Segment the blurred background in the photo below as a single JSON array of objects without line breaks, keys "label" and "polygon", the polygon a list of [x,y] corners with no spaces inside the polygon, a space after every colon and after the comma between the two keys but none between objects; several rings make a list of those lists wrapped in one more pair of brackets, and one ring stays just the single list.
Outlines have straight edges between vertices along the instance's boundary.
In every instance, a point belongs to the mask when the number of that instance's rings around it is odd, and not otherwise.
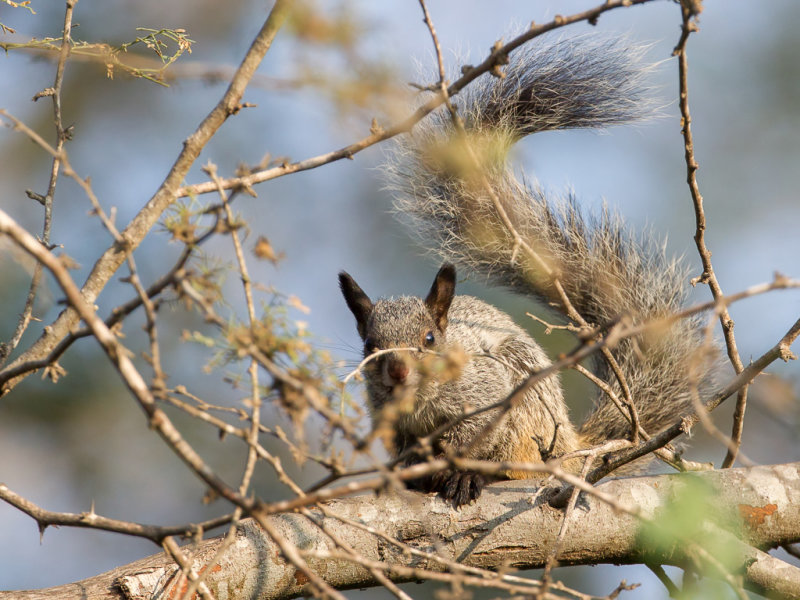
[{"label": "blurred background", "polygon": [[[690,39],[690,97],[700,189],[705,197],[709,244],[720,283],[728,294],[772,279],[774,271],[800,278],[800,69],[799,4],[791,0],[764,3],[708,1],[699,33]],[[133,217],[157,189],[186,139],[224,93],[226,84],[272,4],[253,0],[221,4],[213,0],[82,0],[75,6],[73,39],[119,45],[137,37],[136,27],[185,29],[195,44],[168,72],[169,88],[117,71],[108,79],[105,65],[76,57],[67,64],[63,93],[64,123],[75,128],[67,147],[73,167],[91,182],[106,211],[114,207],[119,228]],[[407,82],[432,83],[435,58],[417,1],[318,1],[310,5],[309,18],[286,27],[277,38],[243,100],[257,105],[232,116],[202,153],[186,183],[206,181],[199,167],[211,160],[226,178],[242,163],[256,164],[266,155],[298,160],[329,152],[367,136],[373,116],[384,126],[406,115],[414,95]],[[34,374],[0,401],[0,482],[49,510],[81,512],[91,507],[104,516],[156,524],[189,522],[224,512],[228,507],[201,502],[205,489],[146,426],[143,416],[92,339],[76,342],[61,362],[69,374],[56,385]],[[234,206],[249,226],[248,250],[262,234],[284,258],[276,265],[251,258],[250,275],[264,286],[299,297],[310,313],[292,312],[289,317],[306,323],[316,345],[350,366],[359,359],[360,345],[352,318],[337,290],[336,272],[346,268],[371,296],[426,292],[437,266],[393,217],[380,166],[385,150],[379,145],[346,160],[258,185],[258,198],[239,197]],[[659,63],[651,78],[661,111],[650,123],[597,132],[543,133],[518,145],[512,157],[521,172],[558,194],[572,188],[589,211],[608,201],[636,228],[651,227],[700,274],[677,105],[677,63],[670,55],[679,37],[680,11],[676,3],[663,1],[604,14],[595,29],[583,22],[557,35],[598,34],[649,44],[648,62]],[[41,540],[35,522],[7,505],[0,505],[0,589],[38,588],[78,580],[159,551],[148,542],[95,531],[48,529]],[[450,71],[481,61],[497,38],[507,39],[528,25],[592,7],[598,2],[428,1]],[[800,460],[796,363],[773,366],[752,390],[745,430],[743,453],[758,464]],[[40,148],[7,126],[0,129],[0,207],[33,232],[41,232],[42,208],[25,196],[26,189],[45,194],[51,161]],[[54,83],[54,54],[15,49],[0,57],[0,105],[54,143],[51,100],[30,98]],[[209,352],[178,340],[183,329],[203,329],[200,320],[176,308],[159,313],[169,384],[193,387],[215,402],[241,405],[245,392],[222,382],[222,372],[205,373]],[[81,283],[110,240],[79,187],[62,176],[55,196],[52,240],[81,266],[72,275]],[[772,347],[798,317],[800,292],[790,290],[747,300],[731,307],[740,352],[745,363]],[[667,597],[656,578],[643,566],[560,569],[556,576],[587,593],[608,594],[623,578],[645,586],[625,597]],[[0,340],[9,340],[23,306],[33,265],[0,239]],[[16,31],[0,34],[1,42],[60,36],[64,3],[32,0],[36,14],[0,3],[0,22]],[[206,427],[175,415],[185,435],[231,483],[241,476],[243,450],[237,442],[219,440]],[[574,341],[555,333],[548,337],[524,312],[537,309],[526,300],[467,280],[459,288],[505,308],[554,351],[567,350]],[[155,280],[182,248],[158,227],[134,254],[145,285]],[[31,327],[20,348],[27,348],[60,310],[60,291],[47,277],[34,313],[42,322]],[[99,298],[100,315],[133,296],[123,268]],[[720,462],[725,452],[697,432],[688,458]],[[571,374],[565,376],[576,416],[585,412],[591,388]],[[285,497],[286,491],[262,465],[254,489],[267,499]],[[140,313],[125,324],[126,344],[138,353],[147,348]],[[273,443],[299,482],[311,483],[323,474],[319,468],[295,466],[284,450]],[[234,260],[229,238],[220,238],[204,249],[219,264]],[[224,289],[232,312],[244,316],[239,282],[232,272]],[[730,430],[730,406],[714,415],[722,430]],[[710,299],[707,288],[694,290],[693,301]],[[378,589],[363,594],[382,598]]]}]

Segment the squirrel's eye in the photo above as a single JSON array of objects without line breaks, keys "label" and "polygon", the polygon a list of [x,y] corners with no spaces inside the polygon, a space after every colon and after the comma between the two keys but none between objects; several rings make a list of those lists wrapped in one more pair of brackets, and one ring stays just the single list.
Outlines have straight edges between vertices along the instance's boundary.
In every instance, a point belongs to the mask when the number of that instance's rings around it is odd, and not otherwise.
[{"label": "squirrel's eye", "polygon": [[430,331],[425,335],[424,342],[427,347],[428,347],[432,346],[435,342],[435,337],[432,331]]},{"label": "squirrel's eye", "polygon": [[367,338],[364,343],[364,347],[365,355],[369,355],[375,352],[377,348],[375,343],[371,338]]}]

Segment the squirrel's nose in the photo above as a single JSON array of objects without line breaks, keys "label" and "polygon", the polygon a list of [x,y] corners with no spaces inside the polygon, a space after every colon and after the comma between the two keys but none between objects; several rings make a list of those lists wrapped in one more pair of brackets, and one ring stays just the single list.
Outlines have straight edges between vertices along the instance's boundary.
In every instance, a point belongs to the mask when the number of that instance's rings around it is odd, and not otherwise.
[{"label": "squirrel's nose", "polygon": [[401,359],[390,359],[387,363],[386,370],[387,368],[387,373],[393,382],[397,384],[404,384],[409,372],[409,366]]}]

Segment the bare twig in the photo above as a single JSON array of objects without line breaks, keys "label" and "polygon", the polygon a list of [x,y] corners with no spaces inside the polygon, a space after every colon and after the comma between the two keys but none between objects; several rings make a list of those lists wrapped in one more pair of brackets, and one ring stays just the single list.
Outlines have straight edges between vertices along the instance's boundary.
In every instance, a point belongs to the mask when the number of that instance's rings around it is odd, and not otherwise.
[{"label": "bare twig", "polygon": [[[573,513],[580,493],[578,487],[573,487],[566,507],[561,518],[561,525],[557,536],[548,556],[542,576],[542,588],[537,593],[537,599],[544,597],[547,593],[552,583],[552,569],[556,566],[559,553],[568,528],[568,524]],[[602,450],[597,449],[592,453],[587,455],[585,459],[580,475],[580,479],[585,479],[595,459]]]},{"label": "bare twig", "polygon": [[[162,546],[165,551],[179,566],[183,575],[190,583],[192,587],[197,589],[201,597],[205,600],[214,600],[214,596],[205,584],[199,578],[197,571],[192,565],[191,561],[184,556],[182,551],[173,538],[169,537],[164,540]],[[182,595],[182,598],[194,598],[194,589],[191,596]]]},{"label": "bare twig", "polygon": [[[245,258],[230,202],[235,191],[228,197],[220,184],[215,165],[209,163],[204,169],[217,185],[225,216],[225,223],[230,234],[233,244],[246,302],[248,318],[251,334],[255,331],[256,322],[255,307],[253,296],[252,283],[249,275]],[[240,494],[245,495],[249,486],[258,456],[257,451],[260,422],[261,395],[258,376],[258,363],[252,358],[248,370],[251,382],[250,415],[251,423],[248,441],[249,446],[247,460],[240,488]],[[300,486],[295,486],[296,490],[301,490]]]},{"label": "bare twig", "polygon": [[[785,361],[797,358],[790,350],[791,345],[800,335],[800,320],[798,320],[775,346],[753,362],[738,375],[724,388],[715,394],[704,404],[705,410],[712,411],[727,398],[749,383],[769,365],[779,358]],[[647,441],[634,448],[623,450],[616,454],[608,457],[604,465],[595,469],[587,479],[591,482],[596,482],[618,467],[661,447],[678,436],[689,431],[699,418],[695,415],[685,417],[670,427],[664,430]]]},{"label": "bare twig", "polygon": [[64,526],[95,529],[139,537],[151,540],[156,544],[160,545],[167,536],[182,536],[189,537],[195,535],[199,531],[206,531],[230,523],[233,515],[227,514],[204,522],[166,526],[145,525],[138,523],[113,519],[99,515],[92,510],[78,514],[72,513],[50,511],[42,508],[11,490],[4,484],[0,484],[0,499],[13,506],[31,517],[36,521],[41,533],[49,526]]},{"label": "bare twig", "polygon": [[[48,355],[40,359],[16,363],[14,367],[10,367],[0,372],[0,389],[8,381],[26,373],[46,367],[55,363],[71,345],[74,341],[91,335],[91,330],[86,327],[68,334],[56,345]],[[191,244],[187,245],[174,265],[156,282],[146,289],[148,298],[154,298],[173,285],[180,279],[187,263],[194,253],[196,248],[207,240],[216,232],[219,219]],[[134,298],[122,305],[116,307],[111,311],[111,315],[105,320],[105,324],[110,328],[119,323],[142,305],[142,297],[138,294]],[[154,302],[154,308],[159,307]]]},{"label": "bare twig", "polygon": [[662,565],[652,564],[645,565],[652,571],[666,588],[671,598],[678,598],[680,593],[679,589],[666,573]]},{"label": "bare twig", "polygon": [[[164,212],[176,200],[178,190],[191,166],[207,143],[229,117],[238,111],[245,90],[256,69],[269,49],[275,36],[287,17],[291,3],[287,0],[277,0],[262,27],[254,39],[223,97],[190,137],[185,142],[182,150],[166,178],[155,194],[126,227],[121,233],[123,242],[114,244],[104,252],[95,264],[81,291],[86,301],[92,304],[125,259],[126,254],[138,246]],[[46,356],[73,329],[80,319],[74,307],[63,312],[44,332],[37,342],[13,362],[10,367]],[[7,381],[0,394],[9,392],[24,374]]]},{"label": "bare twig", "polygon": [[14,242],[40,262],[51,272],[66,296],[69,303],[88,326],[132,394],[148,417],[151,425],[162,437],[169,447],[202,479],[215,490],[234,504],[252,506],[252,502],[245,499],[223,482],[183,438],[164,412],[157,405],[148,386],[129,357],[129,351],[120,344],[114,334],[96,314],[93,307],[87,302],[68,273],[67,267],[4,212],[0,209],[0,232],[9,236]]},{"label": "bare twig", "polygon": [[[314,168],[343,159],[350,159],[357,153],[371,146],[402,133],[410,131],[416,123],[444,103],[444,99],[438,95],[421,106],[408,118],[388,128],[377,131],[359,141],[332,152],[297,162],[283,164],[244,176],[222,180],[223,189],[247,187],[289,174]],[[609,0],[594,8],[567,16],[558,16],[548,23],[532,26],[525,32],[504,45],[498,45],[486,59],[478,65],[466,70],[463,76],[448,86],[447,90],[448,96],[453,96],[480,76],[491,71],[503,63],[504,57],[529,41],[550,31],[581,21],[595,22],[604,13],[617,8],[643,4],[652,0]],[[186,186],[177,191],[180,196],[195,195],[215,192],[218,186],[212,181]]]},{"label": "bare twig", "polygon": [[[60,154],[67,137],[62,123],[61,96],[64,72],[71,42],[70,36],[71,32],[73,11],[77,0],[67,0],[63,28],[63,33],[57,65],[55,81],[50,94],[53,100],[54,121],[56,130],[56,153]],[[11,339],[7,344],[0,344],[0,366],[2,366],[10,354],[18,345],[32,318],[33,306],[42,275],[42,267],[41,263],[36,264],[24,308]],[[44,221],[41,239],[43,244],[49,247],[52,225],[52,208],[61,162],[59,157],[55,156],[52,162],[47,192],[41,201],[44,207]]]},{"label": "bare twig", "polygon": [[[681,4],[683,25],[680,39],[673,53],[679,57],[679,102],[681,117],[685,159],[687,167],[687,181],[692,197],[696,219],[696,232],[694,238],[703,267],[703,274],[691,283],[707,283],[715,300],[724,296],[712,266],[711,253],[705,242],[706,220],[703,205],[703,199],[698,186],[696,175],[699,166],[695,158],[689,104],[688,79],[688,56],[686,50],[686,44],[691,33],[697,30],[693,13],[688,6]],[[733,447],[729,448],[721,466],[727,468],[733,465],[740,444],[747,399],[748,384],[738,389],[732,434]],[[743,372],[744,366],[739,355],[734,335],[734,322],[724,305],[719,315],[729,359],[737,375]]]}]

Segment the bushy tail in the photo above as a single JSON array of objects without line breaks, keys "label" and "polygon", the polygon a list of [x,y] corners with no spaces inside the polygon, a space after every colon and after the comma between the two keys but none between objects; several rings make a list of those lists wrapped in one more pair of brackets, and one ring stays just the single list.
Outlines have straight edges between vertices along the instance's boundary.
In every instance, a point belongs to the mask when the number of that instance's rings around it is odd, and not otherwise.
[{"label": "bushy tail", "polygon": [[[571,198],[547,199],[540,187],[520,184],[506,165],[507,150],[520,138],[536,131],[585,127],[598,128],[643,118],[651,110],[642,77],[648,69],[640,64],[642,51],[614,41],[592,41],[583,37],[535,47],[515,54],[503,80],[484,75],[483,86],[456,97],[456,106],[466,125],[467,135],[457,135],[447,112],[439,112],[417,126],[413,134],[400,143],[390,164],[397,211],[410,219],[422,242],[446,259],[523,294],[533,295],[566,315],[556,279],[578,313],[592,325],[603,325],[625,314],[637,323],[675,312],[684,302],[687,279],[686,267],[666,257],[663,244],[654,241],[650,232],[635,236],[617,215],[607,210],[586,217]],[[698,353],[703,345],[699,322],[687,318],[651,335],[622,342],[612,351],[622,370],[644,428],[652,434],[691,409],[690,368],[701,387],[708,383],[711,369]],[[630,436],[630,424],[604,393],[580,430],[589,443]],[[621,399],[623,395],[616,377],[608,377],[607,361],[598,361],[598,371]]]}]

